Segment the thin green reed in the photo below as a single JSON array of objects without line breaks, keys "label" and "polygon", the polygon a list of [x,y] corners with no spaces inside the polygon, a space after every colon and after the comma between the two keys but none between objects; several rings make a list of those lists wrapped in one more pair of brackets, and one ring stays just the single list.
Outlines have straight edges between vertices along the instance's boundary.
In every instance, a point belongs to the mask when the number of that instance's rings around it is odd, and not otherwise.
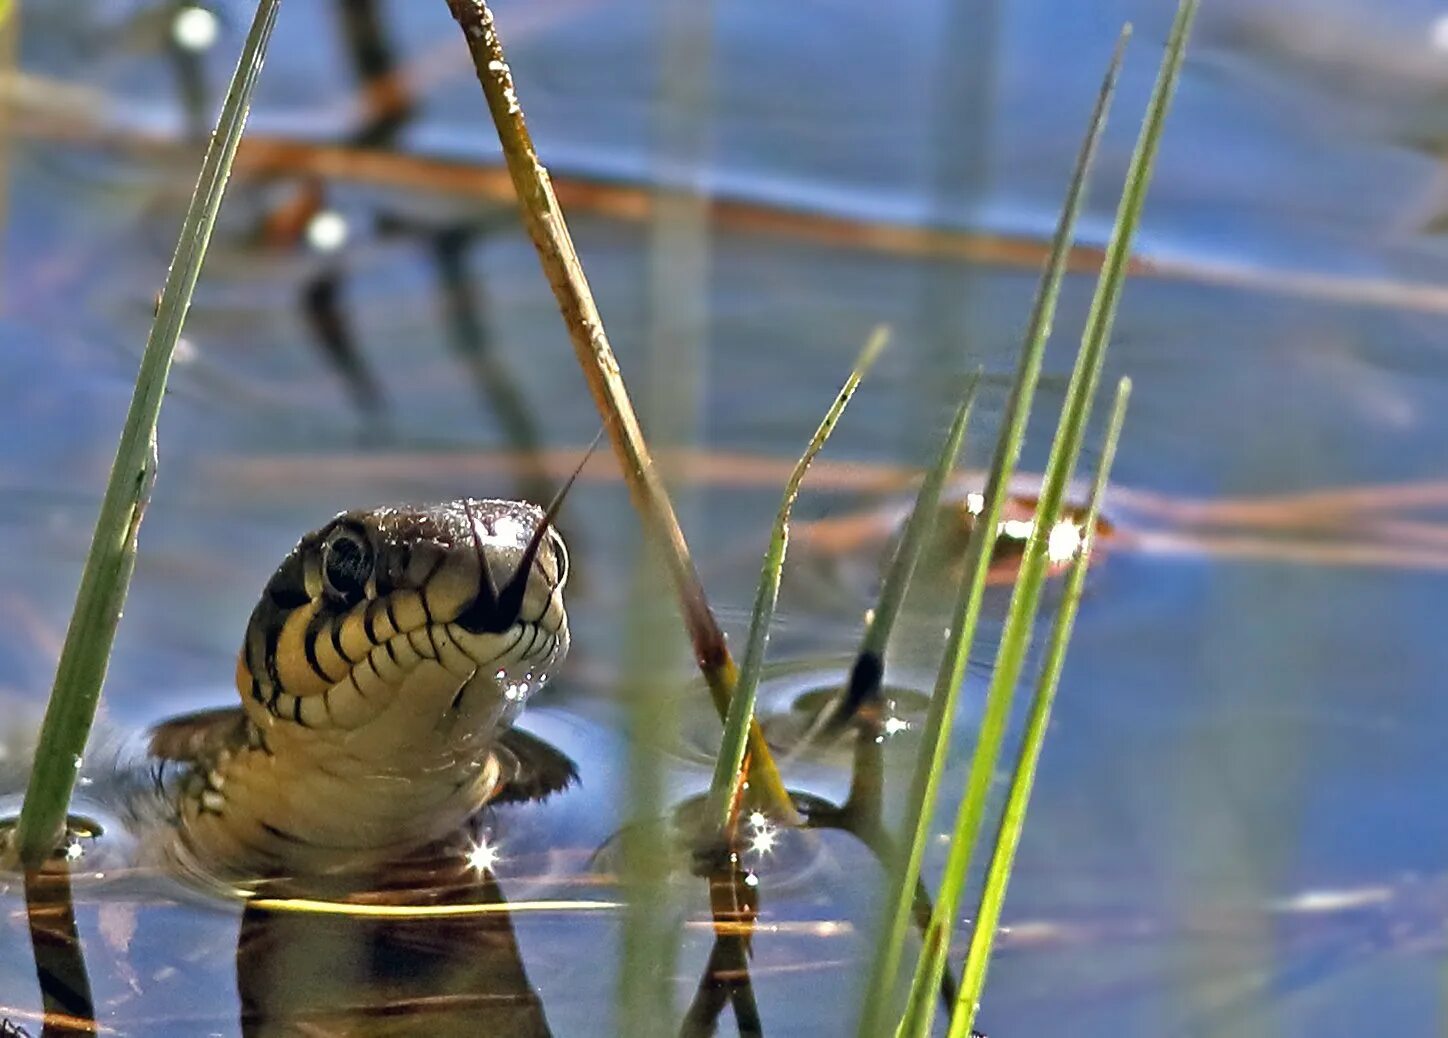
[{"label": "thin green reed", "polygon": [[941,495],[962,448],[981,373],[978,369],[969,377],[934,466],[926,473],[890,564],[875,608],[871,611],[851,675],[848,690],[849,697],[854,705],[878,693],[882,677],[884,653],[913,577],[927,536],[934,524]]},{"label": "thin green reed", "polygon": [[[930,926],[945,930],[944,949],[949,947],[957,909],[986,809],[1015,690],[1031,639],[1036,608],[1047,569],[1047,541],[1055,525],[1083,440],[1123,285],[1134,232],[1138,224],[1166,116],[1179,74],[1186,41],[1198,0],[1183,0],[1174,22],[1153,93],[1126,176],[1126,181],[1052,446],[1032,532],[1023,557],[987,694],[981,725]],[[923,956],[917,968],[938,981],[944,970],[944,955]],[[902,1028],[905,1034],[927,1034],[934,1006],[931,1002],[917,1026]]]},{"label": "thin green reed", "polygon": [[940,668],[922,734],[922,744],[903,816],[905,833],[889,878],[889,892],[883,921],[876,943],[858,1025],[859,1038],[875,1038],[884,1033],[896,1002],[896,984],[933,811],[948,750],[951,727],[974,634],[1007,489],[1021,448],[1039,373],[1088,178],[1113,95],[1128,32],[1124,31],[1110,62],[1081,147],[1036,296],[994,454],[978,524],[967,553],[966,572],[950,625],[951,640]]},{"label": "thin green reed", "polygon": [[[711,0],[663,0],[658,5],[658,95],[652,122],[652,163],[657,190],[648,223],[647,330],[640,413],[654,444],[666,450],[695,443],[709,311],[710,208],[701,182],[708,165],[714,13]],[[628,725],[628,820],[620,838],[620,879],[627,896],[620,944],[622,953],[616,1000],[617,1033],[652,1038],[677,1034],[674,973],[683,917],[669,876],[677,858],[668,824],[668,757],[664,748],[678,734],[680,706],[675,674],[678,623],[657,593],[669,580],[655,550],[639,542],[626,622],[625,669],[617,688]],[[663,476],[687,527],[694,497],[689,488],[674,485],[668,465]]]},{"label": "thin green reed", "polygon": [[135,564],[137,536],[157,470],[156,427],[172,358],[203,262],[274,25],[280,0],[260,0],[206,152],[140,364],[136,383],[84,567],[74,610],[64,641],[17,830],[17,843],[21,859],[28,867],[38,866],[58,841],[98,703],[115,634]]},{"label": "thin green reed", "polygon": [[706,824],[717,834],[726,833],[738,799],[749,729],[754,715],[754,706],[787,547],[789,517],[803,479],[816,454],[822,449],[859,384],[888,340],[888,328],[876,328],[856,361],[851,372],[795,466],[788,481],[767,548],[756,595],[744,659],[737,684],[726,715],[724,733],[709,792]]},{"label": "thin green reed", "polygon": [[677,634],[677,620],[660,604],[656,590],[668,579],[656,554],[640,542],[626,616],[624,664],[618,687],[629,730],[628,765],[628,811],[619,838],[619,877],[626,903],[620,944],[622,957],[616,993],[617,1033],[649,1038],[675,1033],[673,967],[678,951],[681,921],[670,899],[670,875],[678,859],[668,818],[665,747],[678,728],[677,684],[672,680],[677,660],[672,650]]},{"label": "thin green reed", "polygon": [[1100,509],[1121,433],[1131,389],[1129,378],[1119,381],[1082,528],[1080,549],[1072,564],[1047,645],[1042,671],[1038,678],[1021,749],[1012,778],[981,895],[972,917],[973,929],[948,1033],[949,1038],[968,1038],[976,1014],[1016,852],[1024,826],[1026,812],[1074,622],[1081,601]]},{"label": "thin green reed", "polygon": [[[857,714],[863,706],[878,698],[882,683],[885,651],[906,596],[927,537],[933,527],[942,493],[962,450],[981,374],[979,369],[969,376],[955,413],[932,466],[926,472],[891,559],[875,606],[869,611],[865,629],[843,692],[817,718],[799,739],[796,750],[782,762],[782,767],[809,749],[823,732],[842,725]],[[862,776],[857,765],[853,784],[856,789]]]}]

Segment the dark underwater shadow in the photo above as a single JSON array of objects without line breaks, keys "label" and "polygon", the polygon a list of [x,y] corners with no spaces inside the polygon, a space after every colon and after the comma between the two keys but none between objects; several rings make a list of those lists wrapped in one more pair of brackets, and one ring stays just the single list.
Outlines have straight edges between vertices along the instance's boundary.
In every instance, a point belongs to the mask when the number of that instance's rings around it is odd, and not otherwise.
[{"label": "dark underwater shadow", "polygon": [[[385,884],[354,893],[312,886],[304,893],[324,900],[331,910],[324,913],[278,908],[278,903],[299,907],[292,889],[263,889],[243,913],[236,960],[242,1034],[248,1036],[295,1035],[514,1035],[526,1038],[551,1035],[541,1002],[528,979],[504,898],[491,872],[476,872],[464,862],[439,876],[435,864],[389,870]],[[451,907],[466,915],[426,914]],[[343,906],[362,912],[395,914],[344,914]]]}]

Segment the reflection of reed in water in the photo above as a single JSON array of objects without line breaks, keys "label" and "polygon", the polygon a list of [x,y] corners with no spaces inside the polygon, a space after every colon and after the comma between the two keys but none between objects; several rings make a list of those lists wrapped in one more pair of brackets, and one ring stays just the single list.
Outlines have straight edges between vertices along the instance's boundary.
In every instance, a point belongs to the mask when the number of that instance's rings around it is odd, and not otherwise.
[{"label": "reflection of reed in water", "polygon": [[[68,864],[58,861],[44,870],[27,872],[24,881],[28,921],[45,1019],[42,1036],[95,1032],[94,1001],[79,938],[71,889]],[[0,1026],[0,1037],[7,1032]]]},{"label": "reflection of reed in water", "polygon": [[744,1038],[763,1035],[763,1028],[749,972],[750,945],[754,924],[758,916],[758,886],[741,867],[737,854],[718,862],[708,876],[711,910],[716,932],[715,941],[694,998],[685,1015],[680,1031],[681,1038],[699,1038],[715,1034],[718,1021],[726,1006],[731,1006],[739,1034]]}]

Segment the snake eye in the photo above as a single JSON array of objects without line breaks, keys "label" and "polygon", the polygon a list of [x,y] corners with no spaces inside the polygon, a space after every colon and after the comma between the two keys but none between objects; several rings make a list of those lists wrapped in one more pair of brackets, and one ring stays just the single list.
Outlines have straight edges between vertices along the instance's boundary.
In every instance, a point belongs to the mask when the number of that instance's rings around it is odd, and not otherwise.
[{"label": "snake eye", "polygon": [[338,527],[325,541],[322,548],[322,570],[324,587],[328,595],[347,604],[355,603],[366,597],[366,585],[373,571],[374,555],[371,546],[362,535],[346,527]]}]

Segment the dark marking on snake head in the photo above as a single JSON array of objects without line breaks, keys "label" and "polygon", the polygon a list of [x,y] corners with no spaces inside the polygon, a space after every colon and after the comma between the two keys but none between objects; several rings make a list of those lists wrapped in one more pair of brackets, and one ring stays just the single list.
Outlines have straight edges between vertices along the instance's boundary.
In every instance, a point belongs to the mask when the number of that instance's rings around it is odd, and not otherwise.
[{"label": "dark marking on snake head", "polygon": [[455,622],[472,633],[501,633],[513,625],[511,618],[503,622],[499,608],[498,593],[472,510],[472,501],[465,499],[463,503],[463,511],[471,535],[479,569],[478,588],[472,601],[457,617]]},{"label": "dark marking on snake head", "polygon": [[345,663],[350,665],[356,663],[350,657],[343,646],[342,637],[343,628],[342,617],[336,617],[330,625],[330,636],[332,645],[335,652]]},{"label": "dark marking on snake head", "polygon": [[362,620],[364,633],[369,643],[375,646],[380,642],[375,625],[378,611],[386,611],[387,604],[384,600],[385,596],[379,584],[379,598],[370,603],[364,611]]},{"label": "dark marking on snake head", "polygon": [[326,685],[330,686],[334,681],[321,664],[316,652],[317,641],[320,635],[320,627],[327,619],[324,614],[317,612],[310,620],[303,634],[302,640],[304,655],[314,674]]},{"label": "dark marking on snake head", "polygon": [[306,588],[303,559],[300,552],[292,552],[281,564],[267,586],[266,597],[278,612],[285,613],[305,605],[311,600]]}]

